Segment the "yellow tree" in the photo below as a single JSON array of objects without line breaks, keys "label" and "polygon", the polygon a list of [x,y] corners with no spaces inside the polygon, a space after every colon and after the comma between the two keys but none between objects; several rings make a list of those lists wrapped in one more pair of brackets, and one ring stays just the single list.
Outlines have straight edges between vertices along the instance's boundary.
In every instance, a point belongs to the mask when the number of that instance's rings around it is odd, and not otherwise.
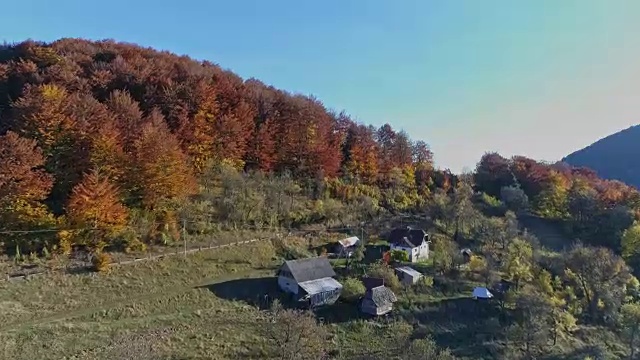
[{"label": "yellow tree", "polygon": [[514,281],[516,290],[517,290],[523,282],[527,282],[533,280],[533,250],[530,244],[523,240],[516,238],[509,245],[505,260],[503,266],[503,270],[509,280]]},{"label": "yellow tree", "polygon": [[73,190],[67,206],[67,216],[71,225],[83,229],[77,232],[80,241],[98,251],[102,249],[107,244],[106,240],[121,232],[127,224],[128,210],[120,203],[118,191],[111,183],[107,177],[103,176],[96,170],[91,170]]},{"label": "yellow tree", "polygon": [[141,135],[135,144],[135,154],[136,190],[143,206],[149,209],[155,210],[169,202],[176,201],[194,193],[197,189],[196,183],[186,155],[182,152],[176,138],[169,130],[161,115],[153,111],[141,129]]},{"label": "yellow tree", "polygon": [[569,184],[567,179],[561,174],[555,171],[551,171],[548,176],[545,187],[537,197],[535,203],[535,208],[540,215],[550,218],[566,218],[568,215],[568,194]]}]

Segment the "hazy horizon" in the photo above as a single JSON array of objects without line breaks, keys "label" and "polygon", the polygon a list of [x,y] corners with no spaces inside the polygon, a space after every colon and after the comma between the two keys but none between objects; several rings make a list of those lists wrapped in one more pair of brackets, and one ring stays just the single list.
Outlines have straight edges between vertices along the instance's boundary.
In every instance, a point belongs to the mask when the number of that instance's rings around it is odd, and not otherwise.
[{"label": "hazy horizon", "polygon": [[568,0],[561,3],[549,0],[523,2],[493,1],[371,1],[362,7],[362,2],[333,0],[318,4],[281,1],[276,4],[250,0],[225,3],[149,1],[128,2],[116,0],[100,8],[75,0],[50,7],[43,1],[8,2],[0,16],[0,40],[12,42],[28,39],[51,41],[64,37],[99,39],[109,38],[209,60],[246,78],[253,77],[284,90],[315,95],[329,108],[346,111],[359,121],[379,126],[388,121],[394,128],[406,130],[415,140],[427,140],[435,154],[436,165],[457,172],[466,167],[473,168],[483,153],[494,150],[508,157],[517,154],[548,161],[555,161],[606,136],[636,124],[640,114],[640,86],[633,76],[639,73],[635,61],[640,53],[640,23],[633,17],[640,9],[640,2],[621,0],[614,2]]}]

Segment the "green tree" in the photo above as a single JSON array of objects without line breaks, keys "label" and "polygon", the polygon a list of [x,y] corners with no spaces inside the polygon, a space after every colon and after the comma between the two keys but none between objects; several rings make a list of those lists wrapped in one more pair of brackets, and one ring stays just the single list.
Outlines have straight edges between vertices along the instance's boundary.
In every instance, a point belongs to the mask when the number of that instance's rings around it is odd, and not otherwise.
[{"label": "green tree", "polygon": [[636,303],[629,303],[623,305],[620,310],[621,316],[621,324],[623,331],[624,335],[627,339],[630,352],[629,359],[633,359],[636,351],[636,346],[637,338],[640,333],[640,304]]},{"label": "green tree", "polygon": [[368,271],[368,276],[375,278],[380,278],[384,280],[384,285],[392,289],[393,290],[397,290],[401,288],[401,284],[393,268],[390,267],[383,264],[379,263],[372,265]]},{"label": "green tree", "polygon": [[508,209],[515,212],[519,212],[528,209],[529,205],[529,201],[528,197],[524,191],[518,186],[508,186],[506,187],[502,187],[500,193],[500,197],[501,201],[505,204]]},{"label": "green tree", "polygon": [[460,255],[459,249],[456,243],[446,236],[443,235],[434,237],[432,245],[433,246],[432,257],[434,266],[436,270],[443,274],[451,271],[458,263]]},{"label": "green tree", "polygon": [[362,262],[365,258],[365,248],[364,239],[360,239],[357,244],[353,254],[352,257],[353,261],[357,263],[362,263]]},{"label": "green tree", "polygon": [[265,338],[269,340],[272,348],[274,357],[281,360],[293,360],[320,359],[325,350],[328,345],[328,340],[329,334],[326,328],[316,320],[313,313],[305,311],[284,309],[279,302],[275,301],[267,314],[266,323],[262,328]]},{"label": "green tree", "polygon": [[576,320],[571,313],[567,301],[566,290],[559,277],[553,278],[548,271],[541,269],[535,278],[534,284],[540,293],[547,296],[549,303],[551,307],[549,315],[549,321],[553,338],[553,344],[555,345],[559,336],[573,332],[576,328]]},{"label": "green tree", "polygon": [[503,266],[503,270],[509,280],[513,281],[515,284],[516,291],[520,286],[522,282],[527,282],[533,280],[533,250],[530,244],[520,239],[516,238],[509,246]]},{"label": "green tree", "polygon": [[622,236],[621,240],[622,256],[625,261],[637,271],[637,268],[640,264],[640,225],[637,221],[632,226],[625,230]]},{"label": "green tree", "polygon": [[459,235],[463,235],[467,236],[471,228],[470,226],[478,219],[477,212],[474,208],[471,199],[473,195],[473,188],[467,183],[463,182],[459,182],[454,190],[453,199],[453,212],[455,220],[455,227],[454,240],[457,240]]},{"label": "green tree", "polygon": [[408,262],[409,260],[409,256],[406,251],[400,250],[391,250],[390,255],[392,261],[397,262]]},{"label": "green tree", "polygon": [[357,301],[360,297],[364,295],[366,291],[364,284],[359,279],[353,278],[347,278],[341,281],[343,288],[341,293],[341,297],[342,297],[348,301]]},{"label": "green tree", "polygon": [[613,316],[625,298],[625,286],[631,277],[628,266],[624,263],[623,259],[613,253],[610,249],[589,247],[581,245],[576,245],[564,256],[566,267],[565,273],[568,279],[572,281],[579,290],[582,296],[584,308],[586,308],[592,321],[602,321],[607,314]]},{"label": "green tree", "polygon": [[523,352],[525,357],[531,359],[536,357],[547,343],[549,336],[549,322],[552,307],[547,297],[534,289],[527,287],[520,292],[515,299],[516,309],[516,321],[511,327],[507,329],[507,336],[511,342],[511,346],[515,346],[519,351]]}]

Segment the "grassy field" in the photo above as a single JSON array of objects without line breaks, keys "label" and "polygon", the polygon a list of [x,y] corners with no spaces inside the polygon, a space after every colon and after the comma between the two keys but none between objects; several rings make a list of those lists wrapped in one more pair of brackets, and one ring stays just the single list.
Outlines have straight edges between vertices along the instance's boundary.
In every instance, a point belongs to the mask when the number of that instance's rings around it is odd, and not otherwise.
[{"label": "grassy field", "polygon": [[[17,359],[231,359],[245,358],[264,359],[268,346],[264,337],[265,322],[263,309],[278,293],[273,271],[281,262],[271,241],[262,241],[251,244],[195,253],[186,257],[178,256],[112,268],[108,273],[54,273],[14,283],[8,281],[0,285],[0,358]],[[332,350],[343,358],[352,358],[382,350],[371,337],[384,338],[394,336],[393,331],[382,325],[392,319],[371,320],[362,316],[355,305],[340,303],[316,313],[331,329],[335,336]],[[422,297],[398,294],[402,297],[397,315],[419,323],[439,306]],[[298,238],[301,249],[307,244],[314,247],[323,242],[321,238],[309,242]]]},{"label": "grassy field", "polygon": [[[138,347],[153,347],[153,358],[171,356],[171,349],[180,349],[179,358],[189,358],[186,354],[206,356],[210,354],[222,356],[227,353],[215,347],[216,342],[223,348],[232,342],[223,341],[225,326],[240,325],[244,318],[248,325],[254,323],[259,311],[245,303],[217,297],[213,291],[219,291],[214,284],[273,275],[276,255],[269,240],[242,247],[233,247],[193,254],[185,258],[180,256],[114,268],[107,274],[88,273],[75,275],[58,273],[37,277],[18,283],[3,283],[0,287],[0,339],[2,359],[60,359],[64,357],[78,359],[111,358],[141,358],[126,355],[127,351],[139,351]],[[250,292],[255,295],[261,290],[254,288]],[[115,357],[108,354],[119,352],[124,353]],[[198,350],[200,344],[206,344],[205,349]],[[246,332],[248,341],[251,341],[250,332]]]},{"label": "grassy field", "polygon": [[[199,252],[188,255],[113,267],[108,273],[53,273],[17,282],[0,282],[0,359],[17,359],[265,359],[271,346],[263,334],[270,326],[264,318],[264,307],[279,294],[273,272],[282,262],[274,242],[266,240],[249,244]],[[432,337],[440,346],[449,348],[460,358],[493,359],[505,345],[496,305],[482,305],[470,299],[470,292],[479,283],[463,275],[455,279],[438,277],[438,286],[424,292],[406,289],[397,292],[399,300],[390,316],[374,320],[364,317],[354,304],[341,303],[319,310],[316,314],[330,329],[334,337],[330,346],[331,353],[341,359],[363,359],[387,350],[397,334],[396,324],[409,327],[413,338]],[[552,350],[563,356],[555,357],[551,354],[547,359],[563,358],[584,359],[582,352],[567,358],[567,350],[594,347],[604,338],[610,337],[607,344],[616,344],[611,334],[600,329],[581,328],[579,337]],[[287,245],[303,252],[308,247],[317,248],[330,239],[322,237],[313,239],[292,238]],[[422,271],[429,271],[428,263]]]}]

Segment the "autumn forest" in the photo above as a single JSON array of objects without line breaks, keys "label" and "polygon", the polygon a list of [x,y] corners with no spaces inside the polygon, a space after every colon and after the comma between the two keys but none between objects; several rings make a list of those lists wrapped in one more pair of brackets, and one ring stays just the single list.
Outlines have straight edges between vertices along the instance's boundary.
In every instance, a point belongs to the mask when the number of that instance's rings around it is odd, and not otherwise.
[{"label": "autumn forest", "polygon": [[[317,98],[287,93],[253,79],[245,80],[213,64],[129,44],[106,41],[94,42],[76,39],[64,39],[48,44],[29,41],[0,48],[0,147],[3,161],[0,167],[2,247],[6,253],[52,250],[68,252],[77,244],[98,250],[117,244],[157,241],[157,233],[174,227],[185,211],[211,182],[216,182],[226,198],[239,190],[229,188],[231,182],[259,182],[258,187],[268,187],[303,195],[317,203],[290,216],[278,210],[268,218],[247,212],[233,215],[220,200],[214,216],[227,223],[278,226],[317,221],[337,214],[335,202],[357,204],[359,213],[423,211],[430,196],[455,191],[459,176],[432,167],[432,154],[425,142],[412,140],[405,132],[395,130],[388,124],[378,128],[354,122],[347,113],[328,110]],[[497,154],[484,154],[472,179],[474,189],[499,199],[504,189],[516,187],[531,201],[534,211],[547,218],[569,219],[568,226],[581,240],[622,251],[621,234],[631,226],[640,208],[640,194],[635,189],[615,181],[604,181],[588,170],[540,163],[523,157],[507,159]],[[157,225],[131,234],[132,225],[143,217]],[[20,230],[43,230],[64,229],[56,232],[13,233]]]}]

